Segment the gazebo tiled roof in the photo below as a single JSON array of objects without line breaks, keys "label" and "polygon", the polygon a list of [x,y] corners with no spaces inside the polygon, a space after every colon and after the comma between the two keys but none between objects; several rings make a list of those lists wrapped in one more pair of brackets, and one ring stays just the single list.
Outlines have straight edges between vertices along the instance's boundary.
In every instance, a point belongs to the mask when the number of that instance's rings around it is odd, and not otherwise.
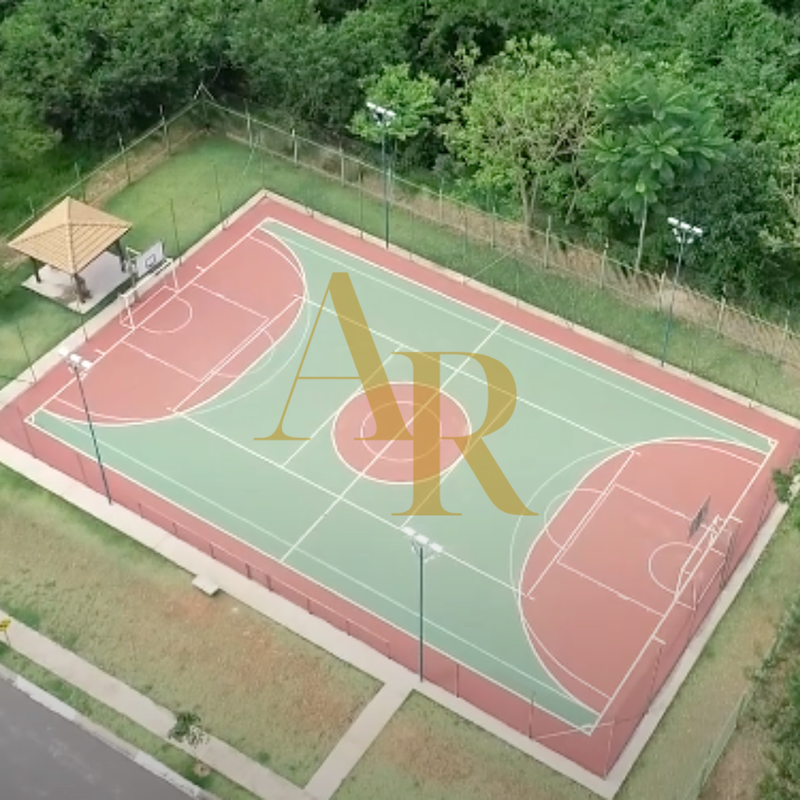
[{"label": "gazebo tiled roof", "polygon": [[9,243],[11,248],[38,261],[71,275],[77,275],[121,238],[131,228],[130,224],[72,198],[68,197],[38,220],[24,232]]}]

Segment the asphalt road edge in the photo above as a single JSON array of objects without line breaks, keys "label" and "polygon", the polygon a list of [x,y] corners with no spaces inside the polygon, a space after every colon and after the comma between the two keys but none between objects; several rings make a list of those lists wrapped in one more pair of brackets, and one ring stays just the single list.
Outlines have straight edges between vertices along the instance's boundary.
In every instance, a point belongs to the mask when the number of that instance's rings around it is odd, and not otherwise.
[{"label": "asphalt road edge", "polygon": [[194,800],[219,800],[216,796],[202,789],[176,773],[148,754],[134,747],[84,716],[71,707],[26,679],[0,664],[0,679],[11,684],[17,689],[25,694],[35,702],[70,722],[126,757],[157,777],[169,783]]}]

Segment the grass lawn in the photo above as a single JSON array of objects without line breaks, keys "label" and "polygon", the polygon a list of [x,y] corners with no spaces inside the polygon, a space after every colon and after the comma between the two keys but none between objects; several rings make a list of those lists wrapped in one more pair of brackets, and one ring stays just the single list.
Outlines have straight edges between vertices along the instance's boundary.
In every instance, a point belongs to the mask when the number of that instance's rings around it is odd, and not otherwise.
[{"label": "grass lawn", "polygon": [[[617,797],[621,800],[683,800],[715,739],[748,684],[748,674],[760,664],[773,639],[783,612],[797,592],[796,576],[800,571],[800,510],[795,505],[744,589],[726,616]],[[417,800],[589,800],[596,796],[417,694],[403,706],[335,796],[333,800],[393,800],[397,797],[413,797]],[[763,760],[756,743],[764,743],[764,731],[747,724],[735,736],[728,757],[723,760],[702,797],[706,800],[744,800],[755,796],[754,788],[760,777]]]},{"label": "grass lawn", "polygon": [[[5,469],[0,469],[0,507],[8,510],[0,520],[0,604],[25,621],[171,709],[197,706],[210,732],[299,784],[305,783],[377,688],[375,682],[224,596],[211,600],[190,589],[188,576],[104,526]],[[383,213],[379,200],[281,159],[256,154],[229,140],[211,137],[177,154],[111,200],[105,208],[135,223],[127,244],[142,248],[160,237],[174,256],[188,247],[262,186],[376,235],[382,235]],[[772,638],[779,617],[795,592],[800,559],[796,511],[785,524],[660,727],[621,794],[621,800],[671,800],[691,781]],[[547,769],[417,696],[402,710],[338,795],[336,800],[393,800],[397,797],[577,800],[590,795]],[[609,292],[542,270],[399,210],[392,213],[392,240],[399,245],[656,356],[663,340],[664,318],[651,309],[632,306]],[[679,322],[673,329],[670,361],[790,413],[800,413],[800,377],[713,334]],[[24,352],[17,345],[16,323],[22,324],[33,360],[76,326],[77,318],[55,305],[18,289],[0,303],[0,374],[18,372],[25,364]]]},{"label": "grass lawn", "polygon": [[224,595],[210,598],[191,588],[189,576],[165,560],[3,467],[0,474],[0,607],[172,711],[196,708],[207,731],[299,785],[304,786],[378,688],[377,682]]},{"label": "grass lawn", "polygon": [[7,646],[0,644],[0,663],[15,673],[20,675],[70,706],[98,725],[113,733],[120,739],[153,757],[183,777],[223,800],[259,800],[256,796],[214,771],[202,777],[194,772],[195,759],[178,748],[166,743],[140,726],[20,655]]}]

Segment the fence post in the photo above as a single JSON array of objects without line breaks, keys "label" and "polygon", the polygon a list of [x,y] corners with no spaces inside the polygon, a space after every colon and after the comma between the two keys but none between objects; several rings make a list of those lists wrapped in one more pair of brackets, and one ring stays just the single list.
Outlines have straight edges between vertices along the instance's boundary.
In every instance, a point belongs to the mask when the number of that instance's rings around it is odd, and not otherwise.
[{"label": "fence post", "polygon": [[248,136],[248,143],[251,153],[254,149],[254,142],[252,130],[252,124],[251,117],[249,111],[249,106],[245,100],[245,112],[247,128]]},{"label": "fence post", "polygon": [[77,161],[74,164],[74,166],[78,185],[81,195],[82,201],[86,202],[86,188],[82,178],[80,167]]},{"label": "fence post", "polygon": [[464,266],[466,270],[467,264],[468,240],[468,221],[469,209],[465,204],[463,207],[463,250]]},{"label": "fence post", "polygon": [[787,309],[783,329],[783,333],[777,357],[778,362],[782,361],[789,334],[789,328],[790,310]]},{"label": "fence post", "polygon": [[213,166],[214,170],[215,182],[219,213],[219,219],[223,226],[225,226],[225,216],[222,201],[221,191],[218,170],[216,162]]},{"label": "fence post", "polygon": [[182,259],[182,248],[180,242],[178,230],[177,221],[174,205],[174,201],[170,198],[170,212],[174,230],[177,253],[176,253],[178,260],[178,264],[180,264]]},{"label": "fence post", "polygon": [[296,132],[294,128],[292,128],[291,133],[292,144],[293,156],[293,161],[296,166],[298,162],[298,144],[297,139]]},{"label": "fence post", "polygon": [[721,333],[722,324],[724,316],[726,309],[726,299],[724,296],[719,303],[719,310],[716,328],[716,334],[719,336]]},{"label": "fence post", "polygon": [[546,234],[545,244],[544,265],[544,269],[548,269],[549,263],[549,249],[550,245],[551,225],[552,220],[550,215],[548,215]]},{"label": "fence post", "polygon": [[22,329],[20,324],[17,320],[16,326],[23,351],[25,355],[28,367],[34,383],[37,381],[36,375],[34,370],[32,361],[27,347]]},{"label": "fence post", "polygon": [[161,120],[163,131],[164,142],[166,151],[168,155],[171,155],[171,144],[169,136],[169,131],[164,112],[163,105],[159,105],[160,110]]},{"label": "fence post", "polygon": [[126,186],[131,184],[131,180],[130,169],[128,160],[127,151],[124,145],[123,139],[121,133],[118,132],[118,141],[122,158],[124,163],[126,176]]},{"label": "fence post", "polygon": [[607,255],[609,244],[606,240],[604,247],[601,257],[601,266],[600,287],[604,288],[605,283],[605,279],[607,260]]},{"label": "fence post", "polygon": [[659,313],[663,312],[663,295],[664,285],[666,278],[666,271],[662,271],[659,279],[658,298],[658,307]]},{"label": "fence post", "polygon": [[364,228],[364,199],[363,176],[363,168],[359,167],[358,177],[359,175],[359,230],[360,236],[363,240]]}]

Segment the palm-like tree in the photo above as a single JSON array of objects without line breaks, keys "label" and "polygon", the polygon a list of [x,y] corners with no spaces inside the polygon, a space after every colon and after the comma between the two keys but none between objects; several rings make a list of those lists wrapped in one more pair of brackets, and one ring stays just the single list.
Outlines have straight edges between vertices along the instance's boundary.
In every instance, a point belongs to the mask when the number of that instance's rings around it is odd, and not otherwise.
[{"label": "palm-like tree", "polygon": [[609,211],[615,215],[627,210],[639,224],[639,239],[636,262],[638,268],[641,259],[645,232],[651,210],[660,208],[665,192],[677,183],[701,183],[713,166],[724,158],[728,143],[722,132],[718,114],[709,98],[673,80],[628,73],[606,87],[599,97],[602,123],[600,136],[590,138],[587,153],[597,185],[609,201]]}]

